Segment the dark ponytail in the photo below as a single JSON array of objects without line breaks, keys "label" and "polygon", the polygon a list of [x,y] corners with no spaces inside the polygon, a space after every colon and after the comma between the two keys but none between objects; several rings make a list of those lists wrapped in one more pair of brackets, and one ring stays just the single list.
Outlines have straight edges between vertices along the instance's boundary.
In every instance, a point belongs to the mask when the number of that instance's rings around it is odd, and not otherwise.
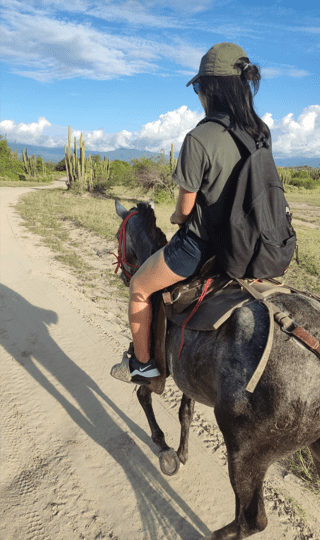
[{"label": "dark ponytail", "polygon": [[268,138],[270,134],[269,129],[265,123],[259,118],[254,109],[253,98],[259,89],[261,78],[260,70],[258,66],[250,63],[248,58],[240,58],[234,66],[239,67],[241,71],[241,75],[221,76],[211,76],[201,77],[199,81],[201,93],[205,96],[206,108],[206,116],[213,116],[217,113],[227,113],[230,118],[230,127],[233,128],[237,125],[256,140]]}]

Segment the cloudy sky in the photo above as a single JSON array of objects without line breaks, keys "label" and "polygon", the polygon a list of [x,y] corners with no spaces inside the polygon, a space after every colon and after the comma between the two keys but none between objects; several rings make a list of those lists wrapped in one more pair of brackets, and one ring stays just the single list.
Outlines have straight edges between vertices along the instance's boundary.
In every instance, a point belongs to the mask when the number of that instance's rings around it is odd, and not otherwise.
[{"label": "cloudy sky", "polygon": [[2,39],[1,110],[0,133],[10,141],[52,147],[65,145],[67,138],[67,126],[71,125],[74,135],[84,134],[87,150],[109,151],[122,147],[156,152],[163,148],[168,151],[172,142],[178,151],[186,133],[204,116],[197,95],[186,84],[198,70],[201,58],[214,43],[229,41],[239,44],[247,53],[251,62],[259,64],[263,77],[255,102],[257,114],[265,119],[272,131],[274,154],[279,157],[320,157],[320,9],[314,0],[196,0],[41,0],[8,0],[2,3]]}]

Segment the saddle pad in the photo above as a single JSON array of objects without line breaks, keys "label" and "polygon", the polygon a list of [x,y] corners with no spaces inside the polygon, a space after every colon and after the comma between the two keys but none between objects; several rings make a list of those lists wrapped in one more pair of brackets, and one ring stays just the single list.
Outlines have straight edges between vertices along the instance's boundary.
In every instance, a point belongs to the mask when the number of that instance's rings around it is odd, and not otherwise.
[{"label": "saddle pad", "polygon": [[[247,303],[255,300],[251,294],[245,290],[240,289],[239,287],[230,286],[217,292],[213,291],[205,296],[199,308],[187,323],[186,328],[197,330],[210,331],[217,329],[229,318],[235,309]],[[290,288],[279,287],[266,282],[258,283],[256,282],[249,285],[254,289],[258,291],[261,295],[267,299],[274,294],[291,294]],[[176,313],[171,309],[166,307],[167,318],[178,326],[182,326],[195,306],[195,302],[181,313]]]},{"label": "saddle pad", "polygon": [[[187,323],[186,327],[194,330],[211,331],[218,328],[222,323],[228,319],[236,308],[254,300],[248,292],[234,288],[227,288],[218,292],[208,294],[203,300],[199,308]],[[182,326],[195,306],[195,302],[180,314],[173,313],[169,308],[167,311],[167,316],[169,320],[179,326]]]}]

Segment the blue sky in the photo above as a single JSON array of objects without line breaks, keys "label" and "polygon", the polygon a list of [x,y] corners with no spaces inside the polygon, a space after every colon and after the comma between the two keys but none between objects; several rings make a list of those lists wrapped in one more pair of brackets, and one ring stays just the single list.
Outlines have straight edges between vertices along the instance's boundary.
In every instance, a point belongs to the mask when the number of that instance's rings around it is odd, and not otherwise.
[{"label": "blue sky", "polygon": [[201,58],[213,44],[226,41],[239,44],[247,53],[251,61],[260,65],[263,79],[255,101],[257,114],[265,119],[272,131],[274,154],[279,157],[320,157],[320,10],[315,1],[259,0],[47,0],[8,0],[2,3],[2,53],[0,133],[12,141],[43,146],[63,146],[67,138],[67,126],[71,125],[74,135],[84,134],[87,150],[109,151],[121,147],[158,151],[163,148],[168,151],[172,141],[178,151],[186,134],[203,116],[202,106],[191,87],[186,88],[186,83],[197,72]]}]

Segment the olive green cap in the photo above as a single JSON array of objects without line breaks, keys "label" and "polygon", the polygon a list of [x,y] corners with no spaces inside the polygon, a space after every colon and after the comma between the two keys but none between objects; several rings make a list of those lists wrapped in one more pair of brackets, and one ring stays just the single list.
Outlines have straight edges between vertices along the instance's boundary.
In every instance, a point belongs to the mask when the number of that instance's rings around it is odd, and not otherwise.
[{"label": "olive green cap", "polygon": [[232,43],[219,43],[215,45],[202,57],[198,74],[190,80],[186,86],[196,82],[201,76],[220,76],[241,75],[241,69],[234,66],[238,59],[243,57],[249,60],[247,55],[241,47]]}]

